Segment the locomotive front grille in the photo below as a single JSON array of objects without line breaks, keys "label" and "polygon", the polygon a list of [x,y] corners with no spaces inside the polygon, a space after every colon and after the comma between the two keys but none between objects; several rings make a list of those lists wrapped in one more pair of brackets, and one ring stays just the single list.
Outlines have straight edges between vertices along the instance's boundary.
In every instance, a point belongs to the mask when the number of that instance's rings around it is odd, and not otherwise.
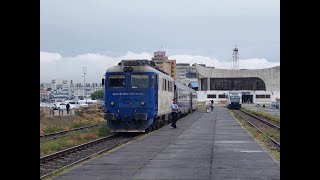
[{"label": "locomotive front grille", "polygon": [[136,113],[134,116],[135,120],[146,121],[147,119],[147,114],[145,113]]}]

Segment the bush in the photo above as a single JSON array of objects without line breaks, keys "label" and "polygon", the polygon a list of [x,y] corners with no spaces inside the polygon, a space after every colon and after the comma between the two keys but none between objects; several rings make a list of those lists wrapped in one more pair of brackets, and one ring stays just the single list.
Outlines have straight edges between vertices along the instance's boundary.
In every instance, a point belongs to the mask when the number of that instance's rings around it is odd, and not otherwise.
[{"label": "bush", "polygon": [[101,136],[106,136],[110,134],[110,130],[108,126],[106,125],[108,124],[102,124],[104,125],[100,126],[98,131],[99,131],[98,135]]}]

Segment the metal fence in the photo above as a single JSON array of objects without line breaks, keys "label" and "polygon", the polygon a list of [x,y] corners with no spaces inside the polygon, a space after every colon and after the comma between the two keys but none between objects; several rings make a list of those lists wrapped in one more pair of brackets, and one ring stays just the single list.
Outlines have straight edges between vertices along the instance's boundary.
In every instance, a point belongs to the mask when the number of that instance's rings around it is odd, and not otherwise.
[{"label": "metal fence", "polygon": [[40,116],[63,116],[76,115],[78,111],[79,112],[83,112],[92,109],[90,110],[94,109],[98,110],[103,111],[103,106],[99,104],[90,104],[89,107],[82,107],[75,109],[69,109],[69,111],[68,113],[66,109],[54,110],[53,108],[45,107],[40,107]]},{"label": "metal fence", "polygon": [[41,107],[40,110],[40,115],[45,116],[64,116],[75,115],[77,111],[81,111],[81,109],[69,109],[69,111],[68,113],[66,109],[55,110],[52,108],[47,108]]}]

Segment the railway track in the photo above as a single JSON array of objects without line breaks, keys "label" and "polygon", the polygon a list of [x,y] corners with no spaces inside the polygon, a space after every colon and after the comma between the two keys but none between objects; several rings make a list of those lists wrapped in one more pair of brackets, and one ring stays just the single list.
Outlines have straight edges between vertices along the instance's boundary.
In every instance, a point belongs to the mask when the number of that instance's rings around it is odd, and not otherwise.
[{"label": "railway track", "polygon": [[40,157],[40,180],[60,170],[90,158],[95,155],[100,154],[107,151],[112,149],[122,144],[132,140],[139,134],[135,134],[117,134],[102,138],[80,145],[64,150],[48,155]]},{"label": "railway track", "polygon": [[261,117],[257,115],[250,113],[247,112],[240,109],[239,111],[240,111],[260,121],[266,124],[271,127],[280,131],[280,123],[276,123],[276,122],[263,117]]},{"label": "railway track", "polygon": [[44,135],[40,135],[40,139],[45,139],[47,140],[56,139],[68,133],[78,131],[82,131],[98,127],[100,125],[104,123],[97,123],[89,126],[88,126],[76,128],[64,131],[60,131],[55,133],[46,134]]},{"label": "railway track", "polygon": [[247,113],[240,110],[234,110],[233,112],[243,119],[249,124],[256,129],[261,133],[268,137],[268,138],[276,148],[276,149],[280,150],[280,138],[279,140],[275,140],[275,138],[270,137],[270,135],[263,131],[267,129],[271,132],[274,133],[280,133],[280,127],[276,127],[275,125],[270,123],[266,123],[265,121],[260,121],[262,120],[254,116],[252,116]]}]

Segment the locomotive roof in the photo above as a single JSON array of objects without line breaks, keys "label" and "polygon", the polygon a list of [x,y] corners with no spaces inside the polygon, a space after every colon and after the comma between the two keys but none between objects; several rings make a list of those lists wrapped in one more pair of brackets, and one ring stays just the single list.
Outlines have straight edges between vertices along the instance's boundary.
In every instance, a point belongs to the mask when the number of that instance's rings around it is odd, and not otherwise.
[{"label": "locomotive roof", "polygon": [[[132,66],[133,69],[132,72],[154,72],[162,75],[167,77],[169,79],[173,81],[174,81],[174,79],[170,77],[171,76],[165,74],[150,66]],[[122,68],[123,66],[118,65],[113,67],[108,68],[106,72],[124,72]]]}]

